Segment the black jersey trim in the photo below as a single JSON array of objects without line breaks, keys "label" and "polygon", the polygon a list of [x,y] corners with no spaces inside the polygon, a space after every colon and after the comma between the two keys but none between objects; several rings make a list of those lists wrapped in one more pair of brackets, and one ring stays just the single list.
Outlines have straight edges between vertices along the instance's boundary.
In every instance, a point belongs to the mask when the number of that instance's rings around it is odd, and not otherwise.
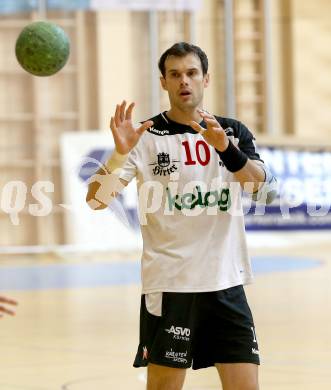
[{"label": "black jersey trim", "polygon": [[[190,126],[173,121],[166,115],[166,110],[158,115],[150,119],[155,123],[151,127],[147,129],[148,132],[159,136],[163,136],[189,133],[194,134],[198,133],[193,129]],[[204,121],[200,122],[200,124],[202,127],[206,128],[206,125]]]},{"label": "black jersey trim", "polygon": [[169,124],[169,122],[166,116],[162,113],[160,114],[166,123]]},{"label": "black jersey trim", "polygon": [[[225,130],[228,136],[232,136],[239,140],[239,149],[247,155],[252,160],[259,160],[263,162],[256,150],[254,143],[255,138],[246,126],[239,121],[234,119],[217,116],[215,115],[216,119]],[[194,130],[190,126],[173,121],[167,116],[166,111],[165,111],[152,118],[149,119],[153,121],[153,126],[147,129],[147,132],[159,136],[168,136],[187,133],[194,134],[199,134]],[[206,123],[203,121],[199,124],[206,129]]]}]

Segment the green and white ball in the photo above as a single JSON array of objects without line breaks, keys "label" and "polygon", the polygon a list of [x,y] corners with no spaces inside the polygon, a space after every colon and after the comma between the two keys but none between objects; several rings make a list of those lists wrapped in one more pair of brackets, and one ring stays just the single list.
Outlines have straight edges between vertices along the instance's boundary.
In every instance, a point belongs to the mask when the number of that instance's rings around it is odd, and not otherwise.
[{"label": "green and white ball", "polygon": [[68,37],[64,30],[56,24],[46,21],[36,21],[26,26],[21,32],[17,39],[15,51],[17,60],[26,71],[37,76],[49,76],[54,74],[64,67],[68,59],[70,51],[70,42]]}]

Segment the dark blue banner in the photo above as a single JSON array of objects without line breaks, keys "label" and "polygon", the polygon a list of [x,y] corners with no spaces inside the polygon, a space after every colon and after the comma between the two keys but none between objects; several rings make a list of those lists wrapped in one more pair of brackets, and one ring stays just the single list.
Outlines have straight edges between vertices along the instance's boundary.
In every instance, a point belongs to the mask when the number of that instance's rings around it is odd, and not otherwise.
[{"label": "dark blue banner", "polygon": [[258,205],[253,204],[246,198],[245,215],[246,227],[250,230],[265,230],[272,229],[280,230],[285,229],[289,230],[294,229],[331,229],[331,152],[326,150],[318,150],[314,151],[301,148],[262,147],[259,151],[263,160],[267,163],[271,171],[277,178],[279,186],[279,196],[272,204],[264,208]]}]

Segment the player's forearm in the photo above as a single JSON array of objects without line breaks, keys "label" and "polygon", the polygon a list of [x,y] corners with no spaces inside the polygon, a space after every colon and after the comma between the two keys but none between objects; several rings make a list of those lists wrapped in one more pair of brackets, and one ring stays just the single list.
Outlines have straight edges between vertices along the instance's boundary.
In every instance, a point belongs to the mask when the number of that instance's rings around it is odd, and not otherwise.
[{"label": "player's forearm", "polygon": [[86,202],[92,210],[99,210],[107,208],[107,204],[101,201],[100,196],[97,196],[98,191],[100,191],[102,183],[98,179],[101,175],[105,175],[106,169],[101,168],[89,179],[88,190],[86,197]]},{"label": "player's forearm", "polygon": [[107,208],[111,202],[121,191],[127,184],[127,182],[119,178],[118,174],[111,173],[107,173],[102,175],[97,173],[90,179],[91,181],[88,186],[88,190],[86,198],[86,201],[90,208],[94,210],[101,210]]},{"label": "player's forearm", "polygon": [[232,172],[235,178],[240,184],[243,189],[247,192],[253,193],[258,190],[261,185],[265,180],[265,172],[259,163],[253,160],[250,160],[247,155],[243,152],[228,139],[226,140],[227,144],[223,149],[223,144],[222,147],[216,148],[216,152],[217,152],[221,160],[227,169]]},{"label": "player's forearm", "polygon": [[274,200],[277,195],[278,189],[276,179],[268,169],[262,162],[249,159],[247,155],[243,152],[230,141],[228,144],[227,148],[222,151],[216,150],[220,158],[228,170],[233,173],[234,177],[240,184],[244,191],[251,194],[253,200],[269,204]]},{"label": "player's forearm", "polygon": [[253,160],[248,159],[244,167],[237,171],[233,173],[235,177],[238,181],[244,190],[249,193],[253,193],[259,190],[262,186],[265,181],[266,177],[265,171],[260,164]]},{"label": "player's forearm", "polygon": [[244,167],[240,170],[234,173],[235,178],[237,179],[241,186],[244,191],[249,194],[254,201],[264,205],[270,204],[274,201],[278,194],[278,184],[276,179],[267,166],[262,163],[263,162],[248,159]]},{"label": "player's forearm", "polygon": [[124,180],[120,179],[121,168],[127,160],[127,155],[121,155],[116,152],[115,151],[102,168],[99,169],[89,180],[88,190],[86,198],[86,201],[90,208],[94,210],[98,210],[105,209],[110,203],[127,184]]}]

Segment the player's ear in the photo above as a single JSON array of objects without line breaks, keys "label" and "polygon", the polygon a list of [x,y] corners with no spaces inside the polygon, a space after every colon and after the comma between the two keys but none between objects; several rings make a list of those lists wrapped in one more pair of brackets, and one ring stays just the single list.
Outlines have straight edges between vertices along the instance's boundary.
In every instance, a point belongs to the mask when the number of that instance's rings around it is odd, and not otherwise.
[{"label": "player's ear", "polygon": [[163,90],[167,90],[166,83],[166,81],[164,77],[162,75],[160,78],[160,82]]},{"label": "player's ear", "polygon": [[204,75],[204,88],[208,87],[210,79],[210,74],[208,73]]}]

